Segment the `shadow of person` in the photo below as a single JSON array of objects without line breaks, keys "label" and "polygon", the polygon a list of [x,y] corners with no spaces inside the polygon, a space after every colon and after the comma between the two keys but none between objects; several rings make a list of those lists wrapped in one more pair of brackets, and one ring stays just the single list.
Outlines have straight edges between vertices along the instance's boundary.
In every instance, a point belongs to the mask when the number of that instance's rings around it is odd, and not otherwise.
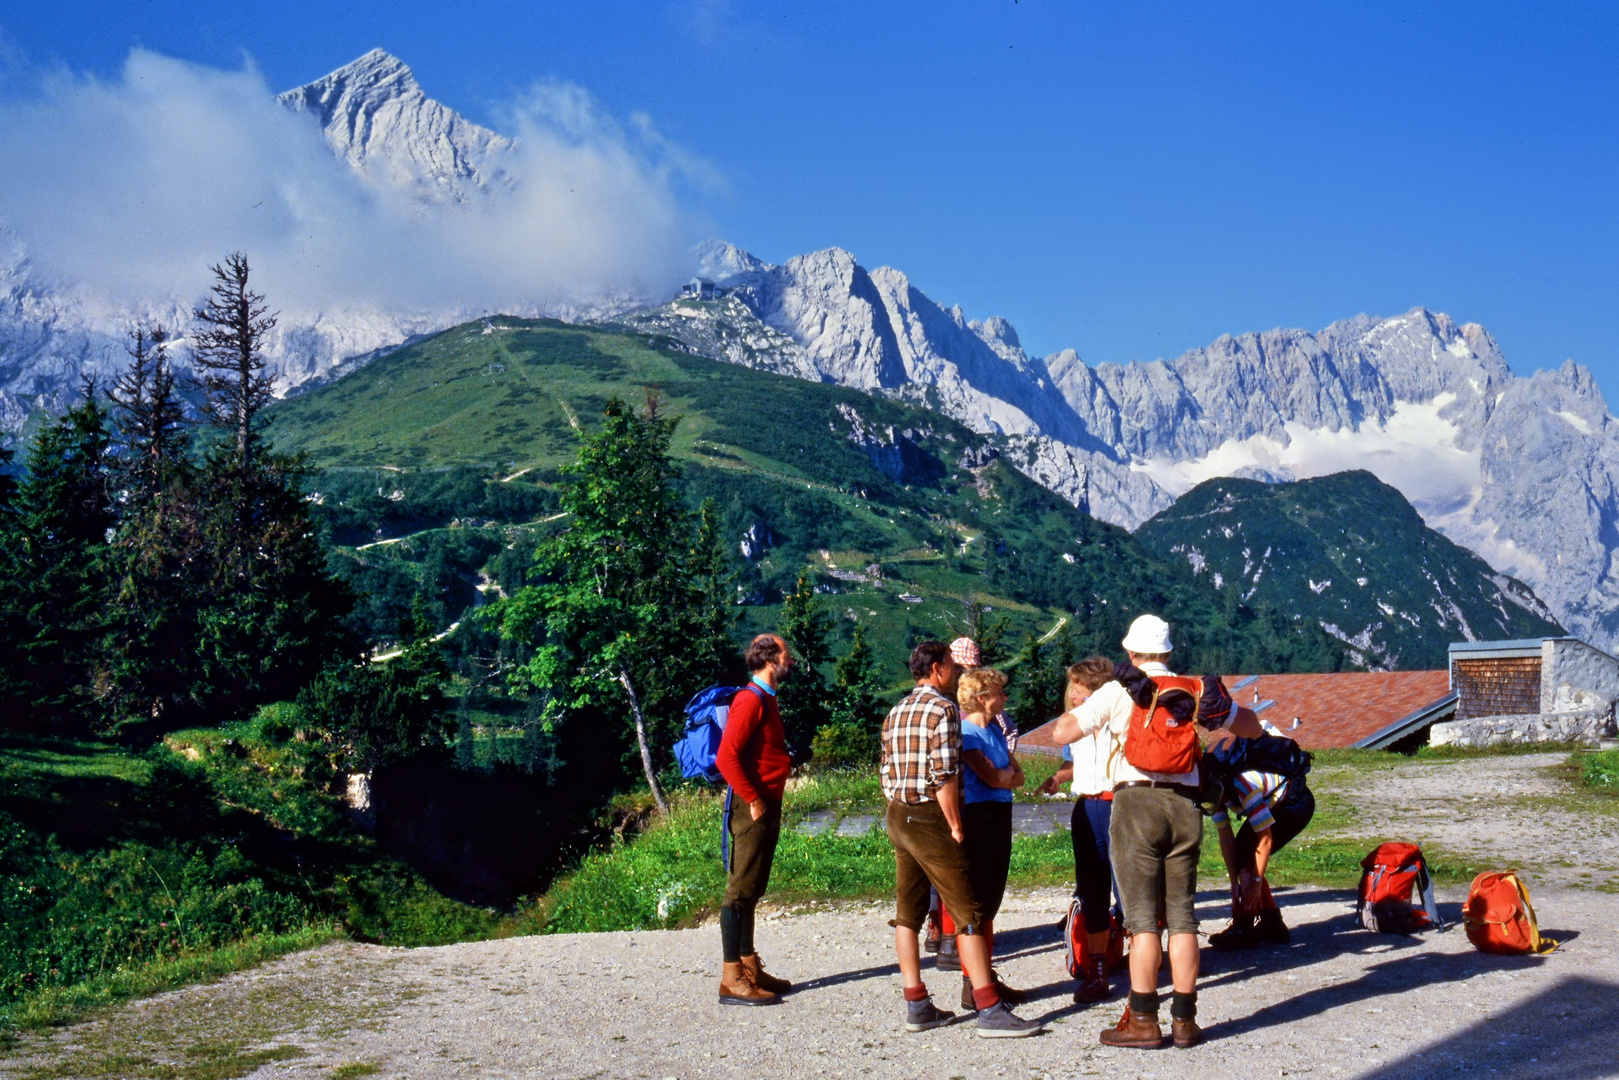
[{"label": "shadow of person", "polygon": [[1329,1011],[1430,986],[1463,981],[1477,973],[1481,966],[1499,969],[1538,967],[1546,958],[1529,956],[1515,957],[1484,956],[1476,952],[1444,953],[1413,948],[1421,942],[1413,942],[1412,946],[1394,953],[1390,959],[1366,968],[1358,978],[1321,987],[1262,1007],[1248,1016],[1223,1021],[1204,1027],[1210,1040],[1239,1036],[1273,1027],[1289,1025]]},{"label": "shadow of person", "polygon": [[[1441,1041],[1392,1061],[1382,1062],[1375,1072],[1365,1074],[1361,1080],[1419,1080],[1429,1077],[1449,1077],[1487,1071],[1524,1080],[1594,1080],[1619,1074],[1614,1031],[1619,1028],[1619,984],[1580,976],[1562,978],[1534,998],[1512,1007],[1505,1007]],[[1364,1062],[1369,1051],[1357,1051]]]}]

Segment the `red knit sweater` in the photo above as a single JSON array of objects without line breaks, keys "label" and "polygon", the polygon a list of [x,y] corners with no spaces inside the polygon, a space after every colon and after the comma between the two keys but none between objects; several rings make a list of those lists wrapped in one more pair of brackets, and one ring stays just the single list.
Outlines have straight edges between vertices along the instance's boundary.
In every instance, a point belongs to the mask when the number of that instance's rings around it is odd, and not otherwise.
[{"label": "red knit sweater", "polygon": [[716,754],[716,765],[727,782],[743,802],[750,803],[761,796],[781,800],[790,768],[784,730],[775,696],[754,687],[738,691],[731,705],[721,742]]}]

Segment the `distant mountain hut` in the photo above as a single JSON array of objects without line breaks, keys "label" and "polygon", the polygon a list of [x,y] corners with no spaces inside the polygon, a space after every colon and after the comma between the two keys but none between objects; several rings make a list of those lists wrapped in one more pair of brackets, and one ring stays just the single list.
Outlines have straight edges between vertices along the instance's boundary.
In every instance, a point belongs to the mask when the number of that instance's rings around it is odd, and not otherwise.
[{"label": "distant mountain hut", "polygon": [[680,299],[688,299],[710,301],[718,297],[719,291],[713,281],[695,277],[681,288]]}]

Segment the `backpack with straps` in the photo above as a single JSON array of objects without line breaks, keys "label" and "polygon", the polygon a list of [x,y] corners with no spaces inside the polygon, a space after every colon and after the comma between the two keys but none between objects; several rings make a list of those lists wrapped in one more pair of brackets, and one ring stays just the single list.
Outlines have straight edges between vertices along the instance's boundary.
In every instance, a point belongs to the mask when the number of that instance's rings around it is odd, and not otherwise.
[{"label": "backpack with straps", "polygon": [[1146,684],[1126,685],[1132,696],[1132,712],[1123,750],[1126,761],[1138,770],[1169,775],[1188,773],[1197,766],[1202,751],[1194,720],[1203,683],[1199,678],[1176,676],[1152,676],[1143,674]]},{"label": "backpack with straps", "polygon": [[[1083,916],[1082,900],[1076,897],[1071,900],[1069,912],[1064,922],[1064,966],[1070,978],[1083,979],[1090,960],[1089,940]],[[1109,974],[1120,969],[1124,963],[1124,950],[1125,934],[1117,916],[1109,912],[1109,937],[1104,956],[1105,969]]]},{"label": "backpack with straps", "polygon": [[686,717],[683,736],[674,746],[675,756],[681,767],[683,777],[689,779],[701,777],[714,783],[722,779],[715,761],[730,707],[736,695],[745,687],[715,685],[702,690],[689,701],[684,710]]},{"label": "backpack with straps", "polygon": [[1537,920],[1526,888],[1514,871],[1482,873],[1474,879],[1464,910],[1464,920],[1468,938],[1480,951],[1505,955],[1544,954],[1556,948],[1557,943],[1540,936]]},{"label": "backpack with straps", "polygon": [[[685,708],[685,734],[673,747],[684,778],[691,779],[700,777],[715,783],[723,778],[717,767],[717,751],[722,739],[730,708],[738,694],[750,689],[763,700],[763,693],[753,682],[741,687],[716,685],[702,690],[691,699]],[[730,871],[730,822],[733,812],[734,792],[727,787],[721,818],[721,849],[722,865],[726,871]]]},{"label": "backpack with straps", "polygon": [[[1375,932],[1407,934],[1430,928],[1443,930],[1445,926],[1438,912],[1433,885],[1419,846],[1414,844],[1389,842],[1380,845],[1362,860],[1363,871],[1357,903],[1357,920],[1366,928]],[[1423,904],[1420,909],[1411,904],[1414,890]]]},{"label": "backpack with straps", "polygon": [[1290,737],[1268,734],[1252,738],[1238,738],[1232,741],[1229,752],[1211,752],[1211,757],[1216,763],[1217,771],[1224,775],[1233,776],[1244,772],[1255,771],[1296,779],[1304,778],[1312,768],[1313,756]]}]

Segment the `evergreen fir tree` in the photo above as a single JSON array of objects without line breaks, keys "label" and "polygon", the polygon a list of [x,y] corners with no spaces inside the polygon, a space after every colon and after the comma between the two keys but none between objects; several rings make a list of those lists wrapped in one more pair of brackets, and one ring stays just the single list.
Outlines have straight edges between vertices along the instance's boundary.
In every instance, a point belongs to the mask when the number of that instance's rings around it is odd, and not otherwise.
[{"label": "evergreen fir tree", "polygon": [[108,434],[105,413],[97,402],[94,386],[86,384],[86,400],[41,430],[34,440],[27,462],[27,474],[17,491],[11,590],[21,628],[16,652],[26,682],[22,692],[32,721],[57,729],[86,728],[92,708],[92,674],[103,622],[108,569],[108,534],[114,522],[107,474]]},{"label": "evergreen fir tree", "polygon": [[195,364],[204,372],[200,383],[208,395],[207,412],[212,422],[234,436],[234,464],[245,471],[259,447],[260,412],[273,400],[272,382],[265,374],[264,340],[277,323],[277,315],[269,312],[264,296],[250,290],[250,266],[244,253],[236,252],[210,268],[215,280],[209,300],[194,313],[198,326],[191,337]]},{"label": "evergreen fir tree", "polygon": [[172,471],[184,466],[187,441],[184,405],[176,395],[176,375],[168,356],[168,334],[161,326],[149,329],[139,324],[130,331],[126,351],[130,357],[129,365],[107,394],[115,406],[114,422],[120,454],[120,480],[130,491],[130,501],[137,501],[161,490]]},{"label": "evergreen fir tree", "polygon": [[21,601],[20,568],[17,557],[20,545],[16,533],[15,501],[17,492],[16,482],[9,470],[15,453],[8,449],[0,449],[0,706],[8,715],[18,710],[25,680],[20,648],[25,626]]},{"label": "evergreen fir tree", "polygon": [[794,590],[784,598],[778,631],[793,651],[796,663],[792,676],[779,688],[778,701],[789,744],[801,744],[809,741],[817,729],[828,721],[831,707],[831,697],[823,669],[830,659],[831,616],[817,598],[809,573],[800,573]]}]

